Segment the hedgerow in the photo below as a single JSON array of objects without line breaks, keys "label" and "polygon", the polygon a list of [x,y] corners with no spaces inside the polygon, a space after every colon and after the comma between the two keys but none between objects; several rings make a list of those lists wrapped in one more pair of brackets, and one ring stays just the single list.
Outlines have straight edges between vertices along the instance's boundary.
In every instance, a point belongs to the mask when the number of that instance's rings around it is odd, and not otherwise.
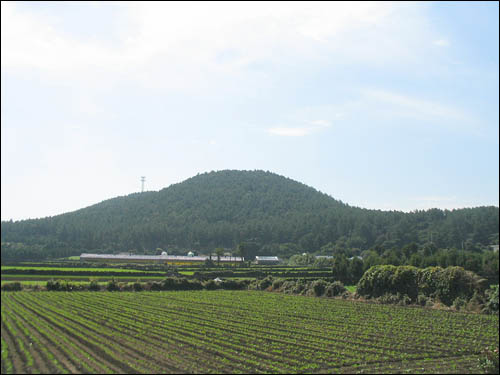
[{"label": "hedgerow", "polygon": [[357,293],[363,297],[376,298],[389,294],[403,296],[407,295],[411,302],[423,304],[423,297],[418,298],[419,295],[438,300],[447,306],[453,305],[455,301],[459,307],[468,303],[475,293],[481,297],[486,289],[486,281],[470,271],[466,271],[461,267],[450,267],[446,268],[432,267],[421,269],[411,266],[377,265],[367,270],[357,285]]}]

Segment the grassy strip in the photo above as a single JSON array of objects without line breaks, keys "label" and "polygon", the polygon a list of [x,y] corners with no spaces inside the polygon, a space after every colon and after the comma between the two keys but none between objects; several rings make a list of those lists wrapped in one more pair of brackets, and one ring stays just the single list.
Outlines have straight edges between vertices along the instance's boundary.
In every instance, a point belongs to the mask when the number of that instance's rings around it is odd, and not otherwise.
[{"label": "grassy strip", "polygon": [[154,281],[160,281],[166,278],[163,276],[96,276],[80,276],[58,275],[2,275],[1,277],[2,283],[12,281],[38,281],[45,282],[52,279],[56,280],[58,279],[70,281],[74,281],[89,282],[93,280],[105,282],[114,279],[118,281],[129,281],[134,282],[138,280],[141,282]]},{"label": "grassy strip", "polygon": [[[3,272],[9,270],[22,270],[45,271],[65,271],[69,272],[80,271],[87,272],[85,271],[94,272],[125,272],[140,273],[145,271],[139,270],[128,269],[110,268],[87,268],[65,267],[40,267],[18,266],[1,266],[1,271]],[[157,271],[148,271],[154,273],[161,273],[163,272]]]}]

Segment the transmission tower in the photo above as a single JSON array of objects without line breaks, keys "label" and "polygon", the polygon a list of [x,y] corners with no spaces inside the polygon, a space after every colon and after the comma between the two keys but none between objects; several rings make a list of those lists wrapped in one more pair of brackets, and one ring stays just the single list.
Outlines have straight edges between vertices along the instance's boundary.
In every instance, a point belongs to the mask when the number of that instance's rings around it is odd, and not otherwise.
[{"label": "transmission tower", "polygon": [[145,176],[141,176],[142,188],[141,192],[144,192],[144,188]]}]

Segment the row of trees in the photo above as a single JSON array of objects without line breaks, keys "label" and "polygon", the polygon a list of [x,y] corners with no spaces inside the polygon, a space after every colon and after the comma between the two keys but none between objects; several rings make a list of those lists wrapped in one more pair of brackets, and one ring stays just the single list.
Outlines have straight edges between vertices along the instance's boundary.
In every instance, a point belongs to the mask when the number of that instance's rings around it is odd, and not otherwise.
[{"label": "row of trees", "polygon": [[454,266],[458,266],[475,273],[488,280],[493,284],[499,284],[499,253],[491,250],[484,250],[483,252],[452,249],[438,249],[432,242],[420,247],[412,243],[400,249],[395,248],[384,250],[379,247],[356,254],[352,251],[339,251],[331,258],[316,258],[313,254],[295,255],[288,260],[288,265],[298,265],[316,267],[332,267],[334,277],[347,285],[356,284],[364,273],[374,265],[412,266],[422,268],[437,266],[445,268]]}]

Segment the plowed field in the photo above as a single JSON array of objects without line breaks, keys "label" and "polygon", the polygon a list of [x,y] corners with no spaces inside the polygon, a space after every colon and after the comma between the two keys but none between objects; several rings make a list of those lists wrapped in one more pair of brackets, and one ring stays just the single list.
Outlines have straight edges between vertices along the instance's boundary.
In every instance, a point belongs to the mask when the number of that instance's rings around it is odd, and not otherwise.
[{"label": "plowed field", "polygon": [[479,353],[487,346],[498,346],[499,318],[493,316],[374,304],[336,299],[320,298],[251,291],[186,291],[179,292],[2,292],[1,317],[2,373],[290,373],[477,373]]}]

